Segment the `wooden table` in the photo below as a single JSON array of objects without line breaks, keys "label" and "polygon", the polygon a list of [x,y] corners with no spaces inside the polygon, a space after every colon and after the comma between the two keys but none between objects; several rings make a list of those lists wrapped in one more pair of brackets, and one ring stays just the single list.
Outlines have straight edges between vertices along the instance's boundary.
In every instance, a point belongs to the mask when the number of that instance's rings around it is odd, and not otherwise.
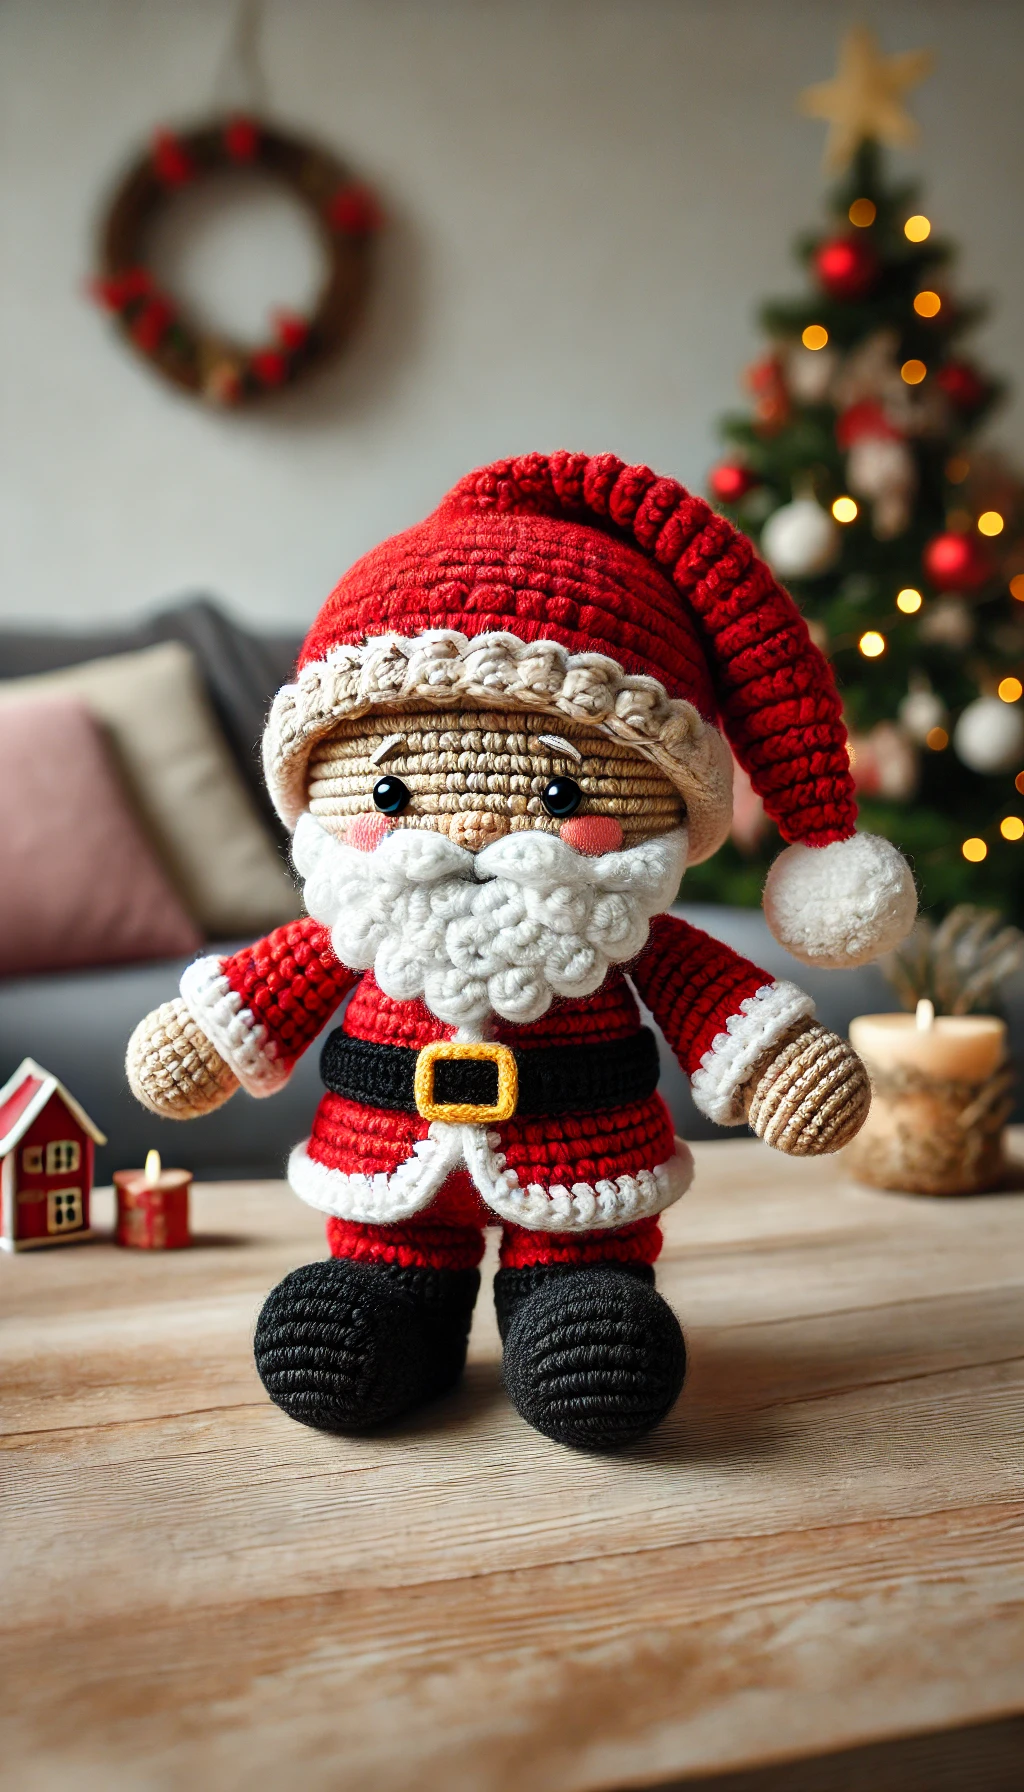
[{"label": "wooden table", "polygon": [[[389,1435],[339,1440],[300,1428],[268,1404],[252,1368],[249,1338],[263,1294],[288,1269],[323,1252],[321,1221],[277,1184],[201,1186],[194,1197],[195,1250],[163,1255],[119,1251],[105,1242],[0,1260],[2,1464],[2,1784],[15,1788],[179,1789],[278,1788],[540,1792],[677,1783],[738,1787],[1024,1785],[1024,1632],[1024,1195],[937,1202],[859,1190],[834,1162],[790,1162],[751,1142],[697,1146],[697,1186],[668,1216],[659,1283],[684,1319],[692,1359],[687,1391],[661,1432],[622,1459],[589,1459],[550,1444],[521,1423],[504,1396],[490,1296],[481,1296],[464,1387]],[[964,1757],[996,1763],[978,1782],[909,1772],[899,1748],[948,1764],[957,1739],[879,1747],[885,1740],[985,1723]],[[817,1769],[765,1765],[873,1745]]]}]

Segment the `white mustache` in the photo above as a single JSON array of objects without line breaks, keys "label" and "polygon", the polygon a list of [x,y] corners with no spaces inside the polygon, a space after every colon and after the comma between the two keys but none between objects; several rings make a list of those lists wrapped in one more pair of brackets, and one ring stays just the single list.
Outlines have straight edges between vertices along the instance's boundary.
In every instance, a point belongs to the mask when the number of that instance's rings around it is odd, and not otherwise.
[{"label": "white mustache", "polygon": [[592,857],[580,854],[555,835],[533,829],[510,833],[474,854],[434,830],[400,829],[387,834],[371,854],[360,850],[327,833],[308,811],[298,821],[293,842],[293,860],[302,877],[311,878],[328,857],[338,864],[343,857],[356,876],[372,864],[376,881],[404,888],[411,884],[429,885],[451,876],[478,882],[505,877],[522,886],[542,889],[556,885],[575,885],[655,896],[667,892],[670,901],[682,873],[675,870],[676,857],[686,852],[686,829],[679,829],[627,849]]}]

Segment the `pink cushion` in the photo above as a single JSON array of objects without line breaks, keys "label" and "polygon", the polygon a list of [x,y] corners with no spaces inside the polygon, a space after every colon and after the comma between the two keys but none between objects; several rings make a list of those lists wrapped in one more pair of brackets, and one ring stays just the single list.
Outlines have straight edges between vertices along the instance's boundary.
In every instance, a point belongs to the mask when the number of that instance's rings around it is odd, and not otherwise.
[{"label": "pink cushion", "polygon": [[0,707],[0,975],[16,975],[187,954],[202,944],[201,937],[159,865],[124,794],[98,725],[79,700],[47,698]]}]

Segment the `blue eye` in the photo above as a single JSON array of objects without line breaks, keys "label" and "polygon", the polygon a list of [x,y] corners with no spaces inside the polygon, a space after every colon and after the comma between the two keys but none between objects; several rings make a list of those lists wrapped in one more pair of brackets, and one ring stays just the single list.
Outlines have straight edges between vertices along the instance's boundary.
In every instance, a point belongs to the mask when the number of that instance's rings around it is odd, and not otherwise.
[{"label": "blue eye", "polygon": [[564,819],[575,813],[582,803],[584,794],[576,781],[567,777],[556,777],[549,782],[542,795],[542,802],[548,814],[557,819]]},{"label": "blue eye", "polygon": [[372,792],[374,804],[379,811],[388,816],[398,815],[411,801],[411,794],[401,779],[391,776],[386,776],[377,781]]}]

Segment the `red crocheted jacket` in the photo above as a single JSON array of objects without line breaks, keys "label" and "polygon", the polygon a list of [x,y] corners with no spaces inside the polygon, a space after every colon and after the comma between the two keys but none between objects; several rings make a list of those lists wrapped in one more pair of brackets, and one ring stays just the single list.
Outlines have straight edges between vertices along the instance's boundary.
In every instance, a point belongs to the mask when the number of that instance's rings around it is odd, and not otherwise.
[{"label": "red crocheted jacket", "polygon": [[[297,1193],[316,1207],[349,1220],[385,1224],[423,1209],[452,1170],[467,1169],[486,1204],[508,1221],[534,1229],[587,1230],[627,1223],[669,1205],[689,1183],[690,1159],[657,1092],[621,1105],[543,1117],[518,1114],[492,1126],[430,1124],[421,1115],[326,1092],[318,1106],[310,1137],[292,1153],[288,1176]],[[647,945],[628,973],[613,968],[596,994],[582,1000],[557,1000],[541,1018],[524,1026],[495,1020],[493,1038],[519,1051],[604,1044],[634,1039],[643,1024],[633,989],[646,1004],[688,1077],[701,1109],[720,1122],[743,1120],[742,1091],[754,1067],[797,1019],[813,1010],[810,999],[679,918],[663,915],[653,920]],[[251,1094],[271,1094],[285,1079],[355,985],[341,1028],[350,1039],[415,1049],[454,1036],[421,1002],[396,1002],[381,992],[371,972],[353,973],[336,960],[327,928],[307,918],[287,925],[231,957],[201,959],[184,974],[181,991],[191,1011]]]}]

